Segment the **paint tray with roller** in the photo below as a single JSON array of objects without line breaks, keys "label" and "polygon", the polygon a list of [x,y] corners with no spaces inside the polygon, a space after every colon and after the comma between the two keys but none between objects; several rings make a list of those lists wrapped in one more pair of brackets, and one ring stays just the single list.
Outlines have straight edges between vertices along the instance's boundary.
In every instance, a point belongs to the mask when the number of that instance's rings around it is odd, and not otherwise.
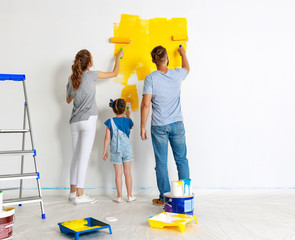
[{"label": "paint tray with roller", "polygon": [[107,228],[109,229],[110,234],[112,234],[111,227],[109,224],[100,221],[90,217],[88,218],[87,218],[58,223],[61,232],[65,234],[74,234],[75,236],[75,240],[79,240],[79,235],[82,234],[91,232],[96,231]]},{"label": "paint tray with roller", "polygon": [[148,220],[151,227],[154,228],[159,228],[161,229],[165,227],[178,227],[181,232],[184,232],[185,230],[185,225],[188,223],[193,221],[193,219],[197,225],[197,220],[196,216],[189,215],[183,214],[179,214],[167,212],[163,212],[159,214],[149,218]]}]

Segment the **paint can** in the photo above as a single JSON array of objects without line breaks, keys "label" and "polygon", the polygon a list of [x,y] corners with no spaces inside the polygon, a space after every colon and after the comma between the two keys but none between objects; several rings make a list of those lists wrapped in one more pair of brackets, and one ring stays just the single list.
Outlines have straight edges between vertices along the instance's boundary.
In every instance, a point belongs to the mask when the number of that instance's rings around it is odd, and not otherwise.
[{"label": "paint can", "polygon": [[191,179],[181,179],[182,182],[183,180],[183,184],[184,194],[182,195],[186,196],[190,196],[192,192],[191,189]]},{"label": "paint can", "polygon": [[171,181],[171,191],[172,195],[176,197],[180,197],[183,196],[183,181]]},{"label": "paint can", "polygon": [[11,235],[12,237],[13,227],[14,215],[15,211],[14,208],[8,208],[3,210],[0,214],[0,240],[4,240],[10,239]]},{"label": "paint can", "polygon": [[167,212],[184,214],[193,215],[194,209],[194,194],[193,194],[189,196],[176,197],[170,192],[166,193],[164,193],[164,211]]}]

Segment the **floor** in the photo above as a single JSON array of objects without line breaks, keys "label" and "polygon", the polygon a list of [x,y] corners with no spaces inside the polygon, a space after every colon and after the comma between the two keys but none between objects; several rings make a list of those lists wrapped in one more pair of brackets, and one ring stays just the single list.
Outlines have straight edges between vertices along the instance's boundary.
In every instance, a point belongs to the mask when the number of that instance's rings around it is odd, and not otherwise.
[{"label": "floor", "polygon": [[211,240],[295,240],[295,189],[287,190],[196,190],[195,205],[195,215],[197,216],[198,224],[192,223],[187,224],[184,234],[176,228],[155,229],[150,227],[147,219],[152,216],[162,212],[162,207],[151,205],[151,200],[153,196],[149,194],[137,195],[137,201],[132,203],[125,202],[120,204],[111,201],[108,196],[97,196],[98,202],[92,205],[76,206],[68,202],[65,196],[54,196],[45,194],[44,198],[46,214],[46,220],[41,220],[40,213],[39,204],[24,205],[21,207],[16,207],[15,222],[13,236],[13,240],[45,240],[74,239],[73,236],[62,234],[59,230],[57,223],[60,222],[89,217],[93,217],[104,222],[106,217],[116,217],[119,221],[110,223],[113,233],[112,235],[105,229],[97,232],[80,236],[80,240],[89,239],[118,239],[123,240],[140,239],[167,240],[180,239]]}]

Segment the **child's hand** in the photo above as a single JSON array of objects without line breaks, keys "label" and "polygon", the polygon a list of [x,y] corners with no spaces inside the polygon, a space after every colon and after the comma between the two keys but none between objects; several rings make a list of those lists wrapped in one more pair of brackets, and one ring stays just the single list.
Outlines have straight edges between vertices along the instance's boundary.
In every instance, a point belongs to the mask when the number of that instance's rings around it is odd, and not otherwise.
[{"label": "child's hand", "polygon": [[130,110],[129,109],[130,108],[126,109],[125,113],[127,118],[130,118]]},{"label": "child's hand", "polygon": [[103,159],[105,162],[108,157],[108,152],[104,152],[103,155]]}]

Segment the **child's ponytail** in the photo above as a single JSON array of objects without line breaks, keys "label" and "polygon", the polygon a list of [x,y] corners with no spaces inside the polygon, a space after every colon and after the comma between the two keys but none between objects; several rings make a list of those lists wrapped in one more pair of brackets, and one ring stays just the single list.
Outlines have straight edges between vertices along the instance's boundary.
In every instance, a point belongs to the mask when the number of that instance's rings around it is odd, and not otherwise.
[{"label": "child's ponytail", "polygon": [[109,107],[113,108],[114,102],[111,98],[110,100]]},{"label": "child's ponytail", "polygon": [[121,98],[117,99],[114,102],[111,98],[110,100],[109,107],[111,107],[113,110],[115,114],[121,114],[125,112],[126,106],[126,101],[125,103],[124,99],[119,99]]}]

